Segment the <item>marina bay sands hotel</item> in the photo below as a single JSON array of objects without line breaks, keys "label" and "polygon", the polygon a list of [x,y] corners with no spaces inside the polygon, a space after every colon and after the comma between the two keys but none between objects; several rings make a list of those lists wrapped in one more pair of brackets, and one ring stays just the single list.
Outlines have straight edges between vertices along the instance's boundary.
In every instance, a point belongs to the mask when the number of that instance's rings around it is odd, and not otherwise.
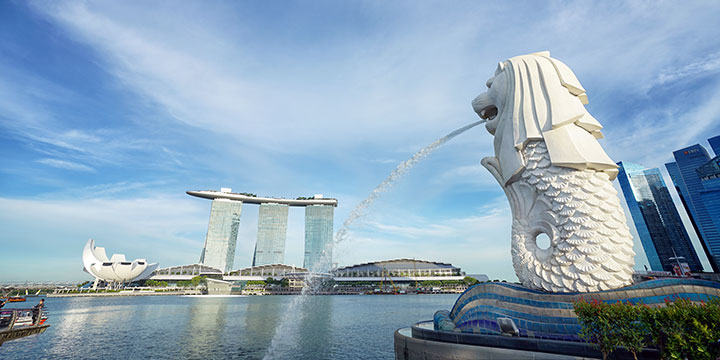
[{"label": "marina bay sands hotel", "polygon": [[233,268],[242,204],[259,204],[259,209],[257,239],[252,264],[254,266],[273,264],[283,264],[287,229],[288,212],[290,206],[305,207],[305,233],[304,268],[319,271],[326,271],[330,269],[314,269],[320,261],[327,244],[331,242],[333,237],[333,223],[334,209],[338,203],[336,199],[325,198],[321,195],[316,195],[311,198],[283,199],[260,197],[245,193],[234,193],[228,188],[223,188],[219,191],[186,191],[188,195],[212,200],[211,211],[207,234],[199,263],[219,269],[226,273]]}]

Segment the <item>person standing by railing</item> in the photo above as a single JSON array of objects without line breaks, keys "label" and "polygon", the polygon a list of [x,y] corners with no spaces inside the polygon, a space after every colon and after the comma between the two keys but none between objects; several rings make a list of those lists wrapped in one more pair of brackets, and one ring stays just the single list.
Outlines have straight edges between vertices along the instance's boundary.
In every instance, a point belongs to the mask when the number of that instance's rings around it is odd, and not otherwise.
[{"label": "person standing by railing", "polygon": [[33,326],[38,324],[40,319],[41,319],[42,309],[44,305],[44,299],[40,299],[39,303],[32,308],[32,322]]}]

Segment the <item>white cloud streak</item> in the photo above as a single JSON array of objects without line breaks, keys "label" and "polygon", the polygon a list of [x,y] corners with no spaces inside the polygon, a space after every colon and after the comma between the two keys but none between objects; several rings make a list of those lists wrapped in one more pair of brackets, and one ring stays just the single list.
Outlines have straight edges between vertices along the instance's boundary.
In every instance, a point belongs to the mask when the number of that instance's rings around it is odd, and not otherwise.
[{"label": "white cloud streak", "polygon": [[57,159],[47,158],[37,160],[37,162],[40,163],[58,168],[76,171],[95,172],[95,170],[89,166],[74,162]]}]

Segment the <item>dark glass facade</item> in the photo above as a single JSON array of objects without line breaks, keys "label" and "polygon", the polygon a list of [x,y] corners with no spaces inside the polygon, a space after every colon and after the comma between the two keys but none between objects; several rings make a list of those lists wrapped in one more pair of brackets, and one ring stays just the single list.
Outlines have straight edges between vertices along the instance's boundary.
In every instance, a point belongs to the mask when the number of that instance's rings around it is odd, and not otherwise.
[{"label": "dark glass facade", "polygon": [[652,270],[661,271],[673,271],[673,267],[678,261],[669,259],[675,255],[684,257],[692,271],[702,271],[702,265],[695,251],[660,172],[658,168],[646,169],[641,165],[620,161],[618,179],[631,215]]},{"label": "dark glass facade", "polygon": [[715,155],[716,156],[720,156],[720,135],[708,139],[708,141]]},{"label": "dark glass facade", "polygon": [[[702,200],[706,210],[716,229],[720,230],[720,156],[715,156],[711,161],[700,167],[697,171],[704,189],[700,194]],[[708,244],[710,252],[714,254],[720,254],[720,243],[713,243]]]},{"label": "dark glass facade", "polygon": [[[688,214],[693,220],[697,228],[700,239],[709,261],[714,271],[720,271],[720,232],[707,207],[702,194],[707,191],[697,170],[710,161],[710,156],[705,148],[697,144],[673,152],[678,169],[670,169],[674,166],[667,166],[676,186],[680,188],[688,210]],[[706,194],[706,198],[712,196]],[[672,171],[676,171],[675,176]]]}]

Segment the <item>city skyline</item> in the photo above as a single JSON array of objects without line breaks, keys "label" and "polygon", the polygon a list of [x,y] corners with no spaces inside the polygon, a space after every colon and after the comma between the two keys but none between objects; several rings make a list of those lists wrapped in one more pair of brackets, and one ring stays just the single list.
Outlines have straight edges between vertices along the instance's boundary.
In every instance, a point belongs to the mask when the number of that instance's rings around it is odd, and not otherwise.
[{"label": "city skyline", "polygon": [[[672,151],[698,143],[708,148],[707,138],[720,134],[720,46],[714,21],[720,14],[720,6],[701,2],[608,4],[571,2],[510,4],[461,2],[446,4],[429,2],[285,4],[238,3],[155,3],[153,8],[141,3],[40,2],[0,3],[0,154],[4,160],[0,173],[0,225],[3,229],[0,280],[85,280],[77,265],[82,246],[90,237],[133,258],[143,256],[163,267],[196,263],[208,229],[209,203],[186,197],[185,190],[228,187],[270,196],[325,193],[339,199],[334,228],[336,232],[355,206],[403,160],[446,133],[478,120],[469,103],[484,87],[499,59],[546,49],[572,68],[588,92],[588,109],[604,126],[601,144],[611,158],[660,168],[666,185],[672,182],[662,164],[673,161]],[[455,138],[425,160],[379,199],[332,254],[335,262],[346,265],[396,258],[414,258],[451,263],[470,273],[486,273],[492,278],[515,279],[510,258],[510,211],[501,189],[478,161],[493,152],[492,137],[480,126]],[[233,269],[251,265],[259,209],[243,209]],[[304,237],[305,215],[292,209],[288,213],[285,264],[301,266],[305,260]],[[649,263],[631,223],[634,238],[637,270]],[[683,209],[679,211],[688,230],[692,228]],[[699,242],[691,230],[692,244],[698,249]]]}]

